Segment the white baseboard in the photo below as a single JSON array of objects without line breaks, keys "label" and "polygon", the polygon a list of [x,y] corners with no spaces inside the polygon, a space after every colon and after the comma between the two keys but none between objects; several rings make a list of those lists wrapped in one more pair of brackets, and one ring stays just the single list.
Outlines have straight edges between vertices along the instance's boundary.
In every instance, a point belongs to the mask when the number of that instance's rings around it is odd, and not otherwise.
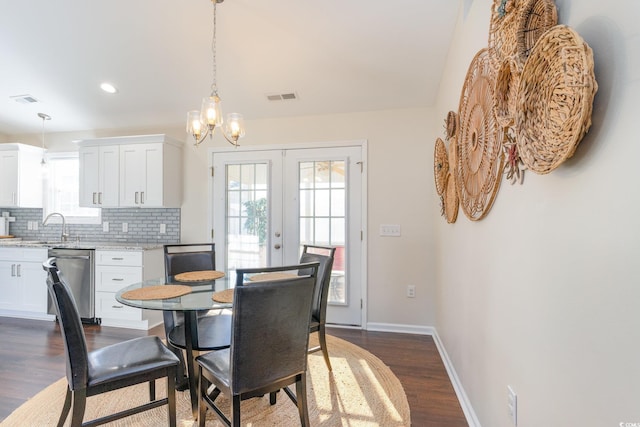
[{"label": "white baseboard", "polygon": [[466,394],[459,378],[442,342],[435,327],[399,324],[373,323],[368,323],[366,330],[371,331],[405,333],[423,335],[431,335],[435,343],[458,399],[466,419],[470,427],[482,427],[476,415]]},{"label": "white baseboard", "polygon": [[432,336],[440,354],[442,360],[460,404],[470,427],[482,427],[465,392],[461,382],[449,357],[443,344],[434,327],[434,332]]}]

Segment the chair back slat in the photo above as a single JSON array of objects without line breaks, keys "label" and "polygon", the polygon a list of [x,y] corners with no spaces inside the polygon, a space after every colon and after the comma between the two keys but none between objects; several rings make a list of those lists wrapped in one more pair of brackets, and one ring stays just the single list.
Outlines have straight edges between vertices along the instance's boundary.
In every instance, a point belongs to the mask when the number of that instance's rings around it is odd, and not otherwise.
[{"label": "chair back slat", "polygon": [[55,258],[49,258],[42,266],[48,274],[46,282],[49,293],[55,305],[65,348],[67,365],[67,379],[71,390],[86,388],[88,381],[88,351],[81,319],[75,301],[69,288],[55,263]]}]

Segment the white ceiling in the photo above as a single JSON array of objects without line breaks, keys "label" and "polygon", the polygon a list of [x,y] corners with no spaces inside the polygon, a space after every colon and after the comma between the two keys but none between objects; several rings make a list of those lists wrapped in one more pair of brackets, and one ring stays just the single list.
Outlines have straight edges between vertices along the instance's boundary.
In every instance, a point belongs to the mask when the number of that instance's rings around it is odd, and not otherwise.
[{"label": "white ceiling", "polygon": [[[47,133],[97,129],[149,128],[184,124],[187,110],[200,109],[201,98],[209,95],[212,76],[211,32],[212,26],[212,3],[208,0],[0,0],[0,134],[11,135],[40,132],[43,123],[36,113],[43,112],[53,117],[46,124]],[[455,0],[227,0],[218,5],[217,79],[224,112],[240,111],[248,120],[266,118],[428,106],[433,105],[460,3]],[[295,91],[299,100],[268,102],[265,94]],[[110,81],[120,89],[117,95],[109,95],[98,89],[101,81]],[[29,105],[17,103],[10,96],[29,94],[41,102]]]}]

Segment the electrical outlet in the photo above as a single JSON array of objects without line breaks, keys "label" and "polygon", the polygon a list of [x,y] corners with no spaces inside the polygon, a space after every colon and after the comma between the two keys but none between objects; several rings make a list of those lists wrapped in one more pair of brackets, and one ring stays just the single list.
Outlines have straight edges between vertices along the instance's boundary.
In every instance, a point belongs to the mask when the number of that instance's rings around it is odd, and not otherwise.
[{"label": "electrical outlet", "polygon": [[32,228],[33,231],[38,231],[39,229],[39,225],[38,221],[33,221]]},{"label": "electrical outlet", "polygon": [[33,228],[33,222],[31,221],[27,221],[27,230],[32,230]]},{"label": "electrical outlet", "polygon": [[109,232],[109,222],[105,221],[104,223],[103,221],[103,232]]},{"label": "electrical outlet", "polygon": [[515,392],[511,387],[512,386],[507,386],[508,396],[508,412],[512,422],[513,426],[517,426],[517,396]]},{"label": "electrical outlet", "polygon": [[127,233],[128,231],[128,223],[124,222],[123,224],[122,222],[122,231],[123,233]]},{"label": "electrical outlet", "polygon": [[160,229],[159,233],[162,234],[166,234],[166,224],[160,224]]},{"label": "electrical outlet", "polygon": [[379,234],[380,236],[397,237],[401,236],[401,229],[400,225],[396,224],[381,224],[380,227]]},{"label": "electrical outlet", "polygon": [[415,296],[415,286],[413,285],[408,285],[407,288],[407,297],[410,298],[414,298]]}]

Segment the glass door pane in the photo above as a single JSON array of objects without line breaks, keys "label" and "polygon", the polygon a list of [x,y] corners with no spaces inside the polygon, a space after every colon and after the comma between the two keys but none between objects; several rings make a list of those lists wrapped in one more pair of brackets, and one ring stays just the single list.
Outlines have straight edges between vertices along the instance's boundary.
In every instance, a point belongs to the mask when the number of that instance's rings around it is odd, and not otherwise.
[{"label": "glass door pane", "polygon": [[269,219],[267,207],[268,185],[267,187],[268,168],[266,163],[250,163],[246,164],[238,164],[226,165],[226,190],[227,194],[226,219],[226,232],[227,250],[226,257],[228,270],[235,270],[240,267],[253,267],[267,264],[267,254],[266,245]]},{"label": "glass door pane", "polygon": [[299,189],[299,230],[300,254],[304,244],[312,244],[337,247],[332,274],[329,296],[329,303],[347,305],[347,294],[345,290],[345,272],[344,253],[346,230],[345,206],[346,202],[345,181],[345,160],[328,160],[326,161],[306,161],[298,163]]}]

